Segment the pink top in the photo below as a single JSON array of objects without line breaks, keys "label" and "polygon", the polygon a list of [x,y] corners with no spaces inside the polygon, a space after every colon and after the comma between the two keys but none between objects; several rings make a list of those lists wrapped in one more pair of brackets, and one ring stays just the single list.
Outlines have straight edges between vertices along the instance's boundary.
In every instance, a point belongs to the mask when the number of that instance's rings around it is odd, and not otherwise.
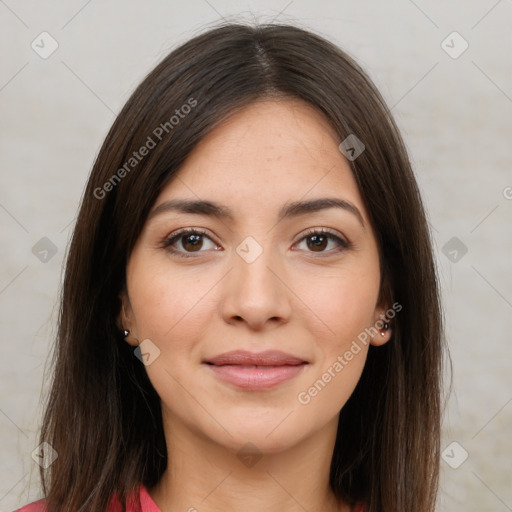
[{"label": "pink top", "polygon": [[[160,510],[151,497],[145,486],[140,485],[140,501],[135,504],[128,499],[126,512],[161,512]],[[43,499],[25,506],[14,512],[47,512],[45,500]],[[114,497],[108,510],[110,512],[121,512],[120,504],[116,497]]]},{"label": "pink top", "polygon": [[[161,512],[160,510],[151,497],[145,486],[140,485],[140,502],[133,504],[128,500],[126,512]],[[25,506],[14,512],[47,512],[44,499],[43,499]],[[120,505],[116,498],[113,498],[109,512],[120,512]],[[353,512],[364,512],[364,504],[358,504],[354,507]]]}]

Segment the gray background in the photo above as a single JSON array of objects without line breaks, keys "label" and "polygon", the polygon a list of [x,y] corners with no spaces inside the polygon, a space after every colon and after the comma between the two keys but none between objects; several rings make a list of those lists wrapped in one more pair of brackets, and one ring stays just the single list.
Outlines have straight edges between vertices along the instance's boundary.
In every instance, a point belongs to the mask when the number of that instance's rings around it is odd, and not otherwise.
[{"label": "gray background", "polygon": [[[39,497],[38,465],[31,459],[42,414],[41,398],[48,388],[43,380],[51,340],[54,335],[62,263],[85,181],[105,134],[132,90],[169,50],[220,18],[291,22],[319,31],[355,56],[372,77],[390,105],[408,145],[427,206],[435,240],[446,313],[446,329],[453,361],[454,389],[448,402],[443,429],[443,448],[448,447],[443,460],[439,511],[471,512],[512,510],[512,366],[512,275],[510,271],[512,198],[511,148],[512,134],[512,0],[455,1],[397,0],[385,2],[315,0],[239,2],[220,0],[191,0],[187,2],[98,0],[46,1],[0,0],[0,214],[2,263],[0,267],[1,376],[0,407],[0,511],[7,512]],[[50,49],[50,39],[38,35],[46,30],[60,46],[45,60],[31,48],[32,40],[40,53]]]}]

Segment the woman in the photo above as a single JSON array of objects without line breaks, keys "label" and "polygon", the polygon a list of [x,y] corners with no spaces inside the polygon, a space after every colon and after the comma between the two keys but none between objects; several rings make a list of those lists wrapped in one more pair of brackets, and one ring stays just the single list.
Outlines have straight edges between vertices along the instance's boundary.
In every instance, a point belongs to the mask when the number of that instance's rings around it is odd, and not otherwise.
[{"label": "woman", "polygon": [[442,343],[441,310],[431,244],[422,203],[403,142],[383,99],[360,67],[341,50],[318,35],[294,26],[223,24],[192,39],[170,53],[141,83],[116,119],[95,162],[83,199],[67,260],[52,387],[41,432],[43,500],[20,510],[80,511],[273,510],[399,512],[434,511],[438,477]]}]

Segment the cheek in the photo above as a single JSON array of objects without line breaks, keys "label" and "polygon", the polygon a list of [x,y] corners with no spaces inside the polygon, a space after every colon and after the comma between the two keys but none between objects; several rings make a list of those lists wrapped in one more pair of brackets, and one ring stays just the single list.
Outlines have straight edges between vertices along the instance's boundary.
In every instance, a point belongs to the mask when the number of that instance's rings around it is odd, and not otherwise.
[{"label": "cheek", "polygon": [[[164,347],[176,340],[177,336],[186,344],[188,340],[196,337],[204,322],[205,314],[205,308],[208,304],[208,293],[217,281],[207,273],[203,273],[199,279],[199,274],[191,271],[172,272],[164,265],[160,264],[152,266],[141,265],[135,260],[129,291],[136,322],[138,334],[141,339],[149,338],[158,345]],[[181,348],[183,343],[176,343]]]},{"label": "cheek", "polygon": [[373,310],[364,299],[364,295],[357,296],[351,295],[348,300],[333,300],[329,304],[326,300],[323,321],[329,325],[329,330],[324,329],[323,333],[316,337],[316,363],[312,372],[297,394],[296,400],[305,415],[303,418],[311,427],[316,423],[326,422],[339,413],[356,387],[365,365],[369,347],[369,337],[364,331],[370,324],[372,317]]},{"label": "cheek", "polygon": [[315,275],[304,276],[298,283],[301,288],[300,296],[305,298],[307,317],[303,318],[304,328],[314,336],[316,344],[316,368],[297,397],[298,403],[310,413],[326,421],[329,415],[337,414],[346,402],[356,386],[364,367],[369,347],[369,335],[365,332],[373,323],[375,306],[378,299],[380,275],[378,265],[373,264],[347,270],[338,270],[328,276],[319,272]]},{"label": "cheek", "polygon": [[314,273],[302,274],[298,277],[297,284],[298,295],[303,302],[308,312],[308,325],[317,325],[319,330],[317,337],[318,343],[330,352],[342,349],[348,343],[372,324],[379,291],[380,274],[378,266],[362,263],[360,266],[346,267],[327,274],[324,270]]},{"label": "cheek", "polygon": [[134,313],[139,340],[150,339],[160,350],[159,356],[146,369],[149,379],[165,405],[174,411],[181,411],[182,415],[192,415],[195,422],[199,422],[201,411],[190,407],[190,398],[186,390],[197,389],[197,384],[190,370],[201,358],[200,341],[209,338],[208,327],[212,311],[209,295],[218,279],[204,274],[200,278],[192,270],[173,272],[163,262],[153,265],[134,258],[132,268],[129,291],[132,308]]}]

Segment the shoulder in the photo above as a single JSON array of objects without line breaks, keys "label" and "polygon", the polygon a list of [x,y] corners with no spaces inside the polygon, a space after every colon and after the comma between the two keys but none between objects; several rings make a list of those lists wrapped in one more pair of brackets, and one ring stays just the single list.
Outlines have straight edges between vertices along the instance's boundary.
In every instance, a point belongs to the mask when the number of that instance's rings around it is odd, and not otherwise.
[{"label": "shoulder", "polygon": [[140,501],[141,507],[144,512],[161,512],[149,493],[148,489],[144,485],[140,485]]},{"label": "shoulder", "polygon": [[[145,486],[141,485],[139,489],[140,495],[140,502],[139,504],[135,498],[135,493],[128,502],[127,512],[138,512],[142,510],[145,512],[161,512],[151,497]],[[17,509],[15,512],[47,512],[46,500],[42,499],[34,502]],[[114,495],[109,507],[109,512],[120,512],[122,507],[116,497]]]},{"label": "shoulder", "polygon": [[46,507],[45,500],[40,500],[29,504],[23,507],[18,509],[13,512],[46,512],[47,508]]},{"label": "shoulder", "polygon": [[[128,498],[126,512],[161,512],[149,493],[147,488],[141,483],[138,488],[134,490]],[[120,502],[115,494],[114,494],[109,508],[109,512],[123,512]]]}]

